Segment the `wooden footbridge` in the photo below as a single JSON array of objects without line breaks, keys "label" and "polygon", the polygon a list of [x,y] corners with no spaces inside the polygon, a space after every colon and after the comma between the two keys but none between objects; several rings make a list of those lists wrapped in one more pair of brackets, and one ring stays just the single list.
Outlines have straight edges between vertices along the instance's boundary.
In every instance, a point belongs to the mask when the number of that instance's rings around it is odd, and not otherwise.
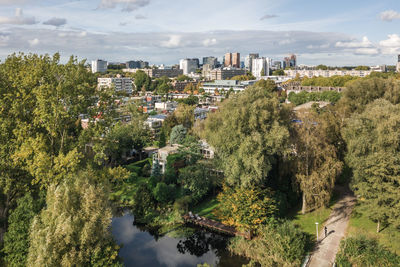
[{"label": "wooden footbridge", "polygon": [[233,236],[241,236],[247,239],[251,239],[251,237],[250,233],[245,233],[239,232],[233,227],[225,225],[220,222],[210,219],[196,215],[188,214],[187,214],[183,216],[185,223],[191,223],[198,226],[212,230],[218,232]]}]

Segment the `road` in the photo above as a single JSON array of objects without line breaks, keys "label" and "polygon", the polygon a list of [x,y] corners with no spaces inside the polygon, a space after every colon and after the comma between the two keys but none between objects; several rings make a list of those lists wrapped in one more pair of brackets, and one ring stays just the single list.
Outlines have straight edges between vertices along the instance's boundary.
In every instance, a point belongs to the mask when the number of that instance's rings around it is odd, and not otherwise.
[{"label": "road", "polygon": [[[340,242],[345,235],[351,213],[356,202],[356,198],[349,189],[341,188],[340,190],[341,196],[338,201],[333,207],[333,210],[325,224],[321,228],[320,230],[318,243],[315,249],[307,266],[312,267],[331,267],[335,260],[336,255],[339,249]],[[324,227],[325,225],[328,230],[328,234],[325,238]]]}]

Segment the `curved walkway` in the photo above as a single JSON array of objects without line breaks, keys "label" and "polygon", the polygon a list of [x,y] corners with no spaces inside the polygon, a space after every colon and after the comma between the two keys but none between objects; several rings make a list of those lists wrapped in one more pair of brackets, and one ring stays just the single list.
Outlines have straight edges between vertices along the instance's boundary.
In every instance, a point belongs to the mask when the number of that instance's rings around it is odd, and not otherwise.
[{"label": "curved walkway", "polygon": [[[350,190],[346,188],[341,188],[339,189],[341,196],[337,203],[333,206],[333,210],[329,218],[320,230],[319,237],[319,241],[314,251],[311,256],[309,263],[307,266],[312,267],[331,267],[334,263],[337,252],[338,252],[341,239],[345,236],[346,231],[351,213],[356,202],[356,198]],[[328,230],[328,234],[325,238],[324,227],[325,225]]]}]

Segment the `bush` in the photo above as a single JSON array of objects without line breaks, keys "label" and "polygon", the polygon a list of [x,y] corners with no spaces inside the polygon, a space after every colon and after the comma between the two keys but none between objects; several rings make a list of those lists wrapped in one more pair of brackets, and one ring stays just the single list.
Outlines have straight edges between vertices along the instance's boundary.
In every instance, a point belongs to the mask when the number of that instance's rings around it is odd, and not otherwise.
[{"label": "bush", "polygon": [[161,183],[157,183],[156,187],[153,190],[153,195],[155,199],[159,202],[163,204],[166,204],[172,201],[175,197],[175,193],[176,189],[174,184],[172,184],[168,185],[163,182],[159,182]]},{"label": "bush", "polygon": [[337,266],[341,267],[364,266],[381,266],[390,267],[399,266],[400,260],[400,256],[396,255],[385,248],[379,245],[375,239],[369,239],[364,236],[360,236],[356,237],[351,237],[346,239],[341,242],[340,249],[339,253],[337,254],[336,261]]},{"label": "bush", "polygon": [[192,197],[187,195],[187,196],[182,197],[176,200],[174,203],[173,207],[175,211],[177,211],[182,214],[186,213],[188,210],[189,205],[193,202],[193,201]]},{"label": "bush", "polygon": [[263,225],[258,232],[258,236],[251,240],[247,240],[241,237],[234,238],[229,245],[229,250],[236,254],[247,257],[257,262],[263,266],[300,266],[303,258],[310,246],[310,240],[309,236],[298,228],[292,223],[288,221],[282,221],[278,224]]}]

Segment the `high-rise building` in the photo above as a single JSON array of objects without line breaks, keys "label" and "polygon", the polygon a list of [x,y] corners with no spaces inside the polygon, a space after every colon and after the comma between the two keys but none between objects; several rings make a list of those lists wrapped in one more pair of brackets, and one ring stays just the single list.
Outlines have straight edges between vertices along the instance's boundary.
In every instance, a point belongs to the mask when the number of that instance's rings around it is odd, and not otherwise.
[{"label": "high-rise building", "polygon": [[208,56],[210,57],[203,57],[203,66],[207,64],[211,66],[212,68],[216,68],[217,64],[217,58],[212,56]]},{"label": "high-rise building", "polygon": [[92,69],[92,73],[101,72],[106,72],[107,70],[107,61],[102,60],[98,59],[91,62],[93,63],[91,65]]},{"label": "high-rise building", "polygon": [[268,65],[269,59],[267,58],[263,57],[261,58],[257,58],[252,60],[252,74],[257,78],[259,78],[263,76],[269,75],[269,63]]},{"label": "high-rise building", "polygon": [[257,53],[250,53],[247,57],[246,55],[245,62],[245,67],[248,71],[252,72],[252,60],[256,58],[259,58],[259,54]]},{"label": "high-rise building", "polygon": [[292,54],[290,55],[289,56],[284,58],[285,66],[286,69],[288,67],[293,68],[297,66],[297,62],[296,55]]},{"label": "high-rise building", "polygon": [[237,53],[226,53],[224,59],[224,66],[227,67],[231,67],[240,68],[240,53],[236,52]]},{"label": "high-rise building", "polygon": [[237,53],[232,53],[232,67],[239,68],[240,68],[240,53],[235,52]]},{"label": "high-rise building", "polygon": [[226,53],[224,57],[224,66],[227,67],[232,66],[232,54],[230,53]]},{"label": "high-rise building", "polygon": [[195,58],[191,59],[187,58],[188,59],[181,59],[179,63],[180,67],[183,71],[183,74],[187,75],[188,74],[196,72],[196,70],[199,66],[199,59]]}]

